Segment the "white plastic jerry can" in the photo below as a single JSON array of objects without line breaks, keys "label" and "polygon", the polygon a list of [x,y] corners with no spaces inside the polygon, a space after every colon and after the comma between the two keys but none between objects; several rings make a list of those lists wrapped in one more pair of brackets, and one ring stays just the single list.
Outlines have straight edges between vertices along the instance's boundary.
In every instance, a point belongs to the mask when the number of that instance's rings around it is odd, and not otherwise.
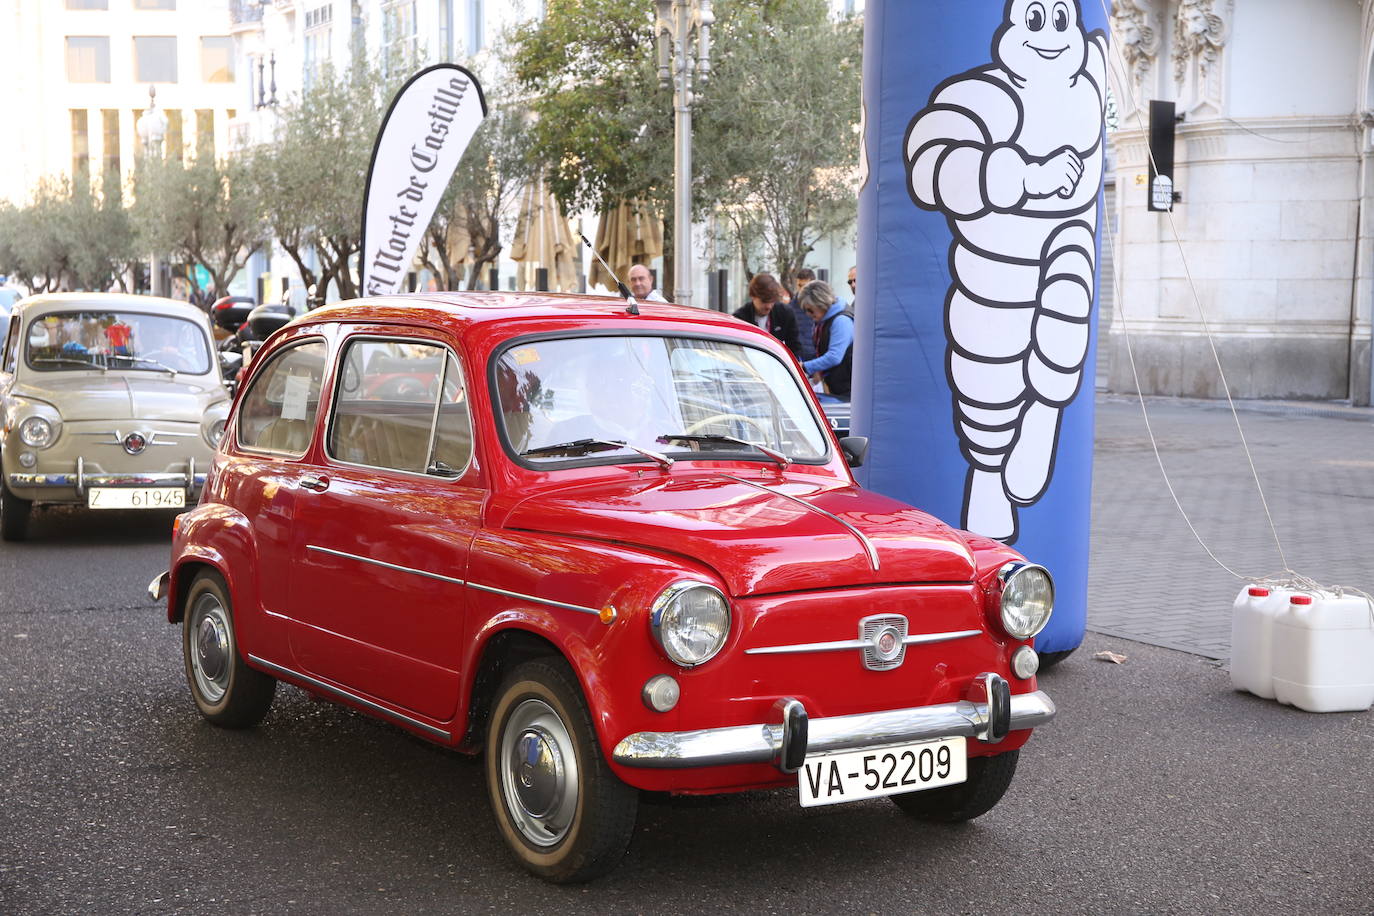
[{"label": "white plastic jerry can", "polygon": [[1233,686],[1238,690],[1244,690],[1264,698],[1274,698],[1273,673],[1273,635],[1275,618],[1286,608],[1289,593],[1258,585],[1251,585],[1241,589],[1233,606],[1230,667]]},{"label": "white plastic jerry can", "polygon": [[1369,709],[1374,703],[1374,621],[1369,600],[1359,595],[1340,596],[1324,591],[1313,594],[1299,593],[1290,595],[1287,606],[1274,618],[1272,671],[1275,698],[1280,702],[1313,712],[1357,711]]}]

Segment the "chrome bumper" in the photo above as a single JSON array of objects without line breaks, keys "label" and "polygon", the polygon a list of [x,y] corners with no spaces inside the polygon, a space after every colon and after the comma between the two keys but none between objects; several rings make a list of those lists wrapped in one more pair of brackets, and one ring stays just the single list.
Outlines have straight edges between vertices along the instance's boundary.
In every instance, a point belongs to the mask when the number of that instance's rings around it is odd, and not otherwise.
[{"label": "chrome bumper", "polygon": [[164,571],[153,578],[148,585],[147,591],[150,597],[154,601],[161,601],[166,595],[170,577],[170,571]]},{"label": "chrome bumper", "polygon": [[84,468],[84,459],[78,457],[74,473],[10,473],[6,480],[10,488],[72,488],[78,497],[83,497],[87,487],[181,486],[195,491],[202,487],[206,480],[206,474],[196,472],[195,459],[188,459],[186,472],[113,473],[87,474]]},{"label": "chrome bumper", "polygon": [[780,700],[773,709],[777,722],[679,732],[642,732],[629,735],[617,744],[612,755],[615,763],[638,768],[686,768],[770,762],[785,772],[795,772],[806,755],[958,736],[996,743],[1009,731],[1028,729],[1053,721],[1057,707],[1043,691],[1007,697],[1005,679],[985,674],[976,679],[970,691],[974,698],[946,704],[808,720],[801,703],[793,699]]}]

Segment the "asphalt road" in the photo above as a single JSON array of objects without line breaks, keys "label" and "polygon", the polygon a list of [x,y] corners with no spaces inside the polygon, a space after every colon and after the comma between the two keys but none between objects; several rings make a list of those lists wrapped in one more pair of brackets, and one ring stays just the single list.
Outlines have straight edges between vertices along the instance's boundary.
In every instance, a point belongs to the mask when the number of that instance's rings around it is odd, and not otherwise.
[{"label": "asphalt road", "polygon": [[[357,714],[284,687],[263,727],[247,732],[222,732],[199,719],[184,684],[178,635],[144,593],[146,582],[166,565],[169,518],[62,511],[37,517],[29,544],[0,546],[0,914],[157,913],[746,912],[1374,914],[1374,713],[1312,715],[1232,692],[1225,667],[1197,656],[1096,635],[1040,683],[1060,705],[1060,718],[1032,739],[1008,798],[970,826],[932,827],[909,821],[885,800],[802,811],[792,791],[700,800],[646,799],[631,850],[618,872],[585,887],[551,887],[529,877],[509,859],[488,812],[480,764]],[[1121,666],[1092,659],[1103,648],[1127,655]]]}]

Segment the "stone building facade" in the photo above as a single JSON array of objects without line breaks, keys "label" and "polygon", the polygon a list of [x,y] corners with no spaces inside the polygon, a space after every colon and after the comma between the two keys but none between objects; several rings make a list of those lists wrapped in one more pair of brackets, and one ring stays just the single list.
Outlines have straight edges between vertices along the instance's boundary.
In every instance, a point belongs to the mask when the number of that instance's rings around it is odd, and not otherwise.
[{"label": "stone building facade", "polygon": [[[1219,357],[1234,397],[1340,399],[1367,406],[1371,399],[1371,303],[1374,299],[1374,181],[1370,181],[1374,146],[1374,91],[1370,62],[1374,47],[1374,9],[1364,0],[1114,0],[1111,17],[1114,40],[1112,82],[1120,123],[1113,135],[1117,194],[1114,238],[1102,240],[1115,246],[1119,293],[1111,320],[1103,322],[1100,353],[1110,390],[1136,390],[1126,350],[1129,337],[1144,393],[1214,398],[1225,394],[1215,362]],[[1173,100],[1177,112],[1174,187],[1182,196],[1172,213],[1147,211],[1148,103],[1150,99]]]}]

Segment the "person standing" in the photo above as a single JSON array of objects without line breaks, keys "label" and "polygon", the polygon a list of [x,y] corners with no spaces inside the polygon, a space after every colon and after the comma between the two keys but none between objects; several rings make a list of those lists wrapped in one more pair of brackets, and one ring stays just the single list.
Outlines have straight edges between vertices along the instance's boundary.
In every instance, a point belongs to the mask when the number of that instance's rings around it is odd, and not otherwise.
[{"label": "person standing", "polygon": [[630,269],[628,275],[628,283],[631,294],[637,301],[668,302],[654,286],[652,274],[644,264],[635,264]]},{"label": "person standing", "polygon": [[797,297],[815,323],[816,357],[803,363],[803,368],[809,377],[822,381],[828,393],[848,400],[851,392],[852,358],[854,331],[854,311],[837,298],[829,284],[822,281],[814,281],[806,286]]},{"label": "person standing", "polygon": [[815,280],[815,274],[812,269],[804,267],[797,270],[794,276],[795,292],[788,306],[797,322],[799,343],[798,359],[804,362],[816,356],[814,340],[814,322],[800,304],[799,298],[802,291],[807,285]]},{"label": "person standing", "polygon": [[785,345],[795,356],[800,348],[796,322],[787,306],[777,307],[782,297],[782,287],[771,274],[759,273],[751,279],[748,289],[750,301],[732,314],[735,318],[748,322],[768,331]]}]

